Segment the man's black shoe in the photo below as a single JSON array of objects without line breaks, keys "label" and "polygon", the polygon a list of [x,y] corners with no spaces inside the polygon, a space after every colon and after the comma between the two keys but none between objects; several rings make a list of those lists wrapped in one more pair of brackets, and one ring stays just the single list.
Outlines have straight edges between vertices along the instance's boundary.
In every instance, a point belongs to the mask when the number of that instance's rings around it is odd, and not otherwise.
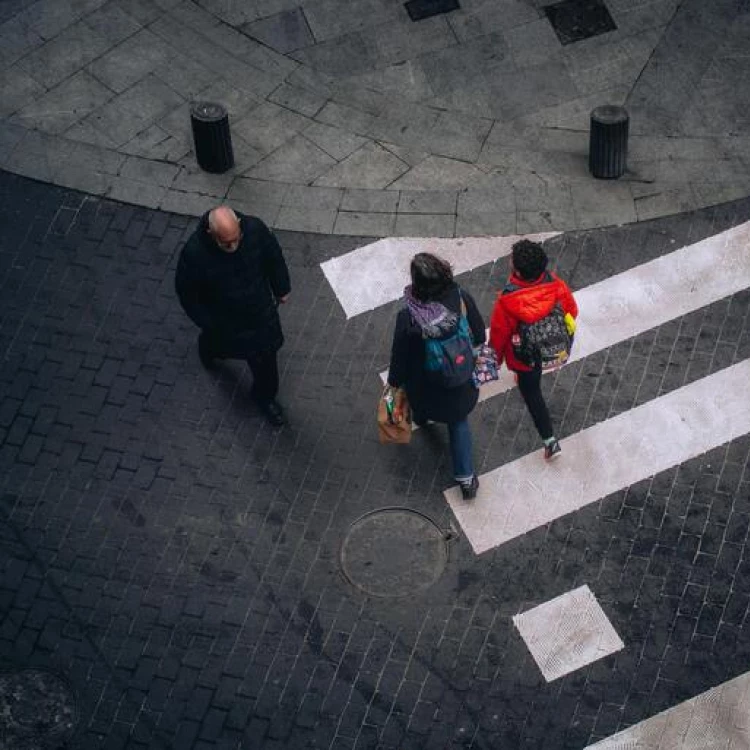
[{"label": "man's black shoe", "polygon": [[199,349],[199,358],[204,368],[208,370],[213,370],[217,369],[217,361],[201,349]]},{"label": "man's black shoe", "polygon": [[214,370],[217,368],[218,364],[215,357],[209,352],[208,348],[204,343],[202,336],[199,336],[198,343],[198,351],[201,364],[208,370]]},{"label": "man's black shoe", "polygon": [[269,423],[275,427],[279,427],[284,425],[286,421],[282,407],[274,400],[260,405],[260,407],[265,415]]}]

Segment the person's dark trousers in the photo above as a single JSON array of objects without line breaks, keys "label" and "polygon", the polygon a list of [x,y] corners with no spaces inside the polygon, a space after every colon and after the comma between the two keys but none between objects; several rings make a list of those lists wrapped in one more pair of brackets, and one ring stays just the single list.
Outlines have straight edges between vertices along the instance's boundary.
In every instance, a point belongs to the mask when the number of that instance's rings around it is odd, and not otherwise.
[{"label": "person's dark trousers", "polygon": [[554,433],[549,412],[541,391],[541,379],[542,375],[541,368],[536,368],[530,371],[517,371],[519,390],[534,422],[536,428],[542,439],[546,440],[553,437]]},{"label": "person's dark trousers", "polygon": [[[276,351],[264,351],[251,354],[245,358],[253,376],[253,383],[251,389],[251,395],[260,405],[265,405],[275,400],[279,387],[279,377]],[[216,359],[235,358],[229,356],[217,346],[216,340],[207,331],[201,331],[198,342],[200,357],[204,365],[209,368],[214,368]]]},{"label": "person's dark trousers", "polygon": [[198,338],[198,344],[199,356],[202,363],[207,369],[213,369],[217,366],[215,361],[218,357],[215,344],[212,337],[204,330],[201,331]]},{"label": "person's dark trousers", "polygon": [[253,384],[251,390],[252,397],[261,405],[265,405],[275,400],[279,387],[279,375],[276,351],[266,351],[252,354],[246,358],[253,376]]}]

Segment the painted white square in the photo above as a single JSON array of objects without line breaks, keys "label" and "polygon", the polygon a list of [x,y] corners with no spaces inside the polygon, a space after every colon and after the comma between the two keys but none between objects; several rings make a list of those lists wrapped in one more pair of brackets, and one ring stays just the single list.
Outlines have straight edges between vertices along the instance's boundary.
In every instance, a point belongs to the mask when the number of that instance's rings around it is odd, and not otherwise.
[{"label": "painted white square", "polygon": [[561,595],[526,612],[513,617],[514,623],[545,678],[549,682],[585,666],[601,658],[621,650],[624,645],[588,587],[583,586]]}]

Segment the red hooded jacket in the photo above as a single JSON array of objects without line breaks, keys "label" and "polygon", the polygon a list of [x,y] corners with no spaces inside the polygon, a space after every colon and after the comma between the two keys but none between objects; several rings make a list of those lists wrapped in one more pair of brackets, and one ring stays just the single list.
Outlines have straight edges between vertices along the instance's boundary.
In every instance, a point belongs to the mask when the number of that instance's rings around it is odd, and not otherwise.
[{"label": "red hooded jacket", "polygon": [[[564,313],[569,313],[575,318],[578,314],[578,307],[568,285],[552,272],[547,272],[534,281],[525,281],[515,274],[511,275],[509,282],[522,288],[504,294],[500,291],[494,306],[491,318],[489,343],[496,352],[499,365],[504,359],[510,371],[528,371],[532,369],[515,358],[510,338],[516,330],[519,321],[532,323],[547,315],[558,301]],[[544,281],[546,273],[550,274],[552,281]]]}]

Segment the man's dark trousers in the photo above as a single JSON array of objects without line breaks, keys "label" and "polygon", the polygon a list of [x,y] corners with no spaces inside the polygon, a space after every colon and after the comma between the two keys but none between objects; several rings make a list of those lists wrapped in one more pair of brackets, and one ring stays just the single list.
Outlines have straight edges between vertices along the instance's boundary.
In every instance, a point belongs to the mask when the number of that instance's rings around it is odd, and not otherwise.
[{"label": "man's dark trousers", "polygon": [[[275,349],[248,354],[245,358],[253,376],[253,384],[251,390],[252,397],[261,405],[266,405],[275,399],[279,388],[279,377],[277,355]],[[199,349],[201,358],[204,363],[209,363],[215,359],[234,358],[234,357],[222,355],[221,347],[217,345],[206,331],[202,331],[199,337]]]},{"label": "man's dark trousers", "polygon": [[261,405],[265,405],[276,399],[279,386],[279,376],[276,350],[251,354],[246,360],[254,378],[251,393],[252,397]]}]

